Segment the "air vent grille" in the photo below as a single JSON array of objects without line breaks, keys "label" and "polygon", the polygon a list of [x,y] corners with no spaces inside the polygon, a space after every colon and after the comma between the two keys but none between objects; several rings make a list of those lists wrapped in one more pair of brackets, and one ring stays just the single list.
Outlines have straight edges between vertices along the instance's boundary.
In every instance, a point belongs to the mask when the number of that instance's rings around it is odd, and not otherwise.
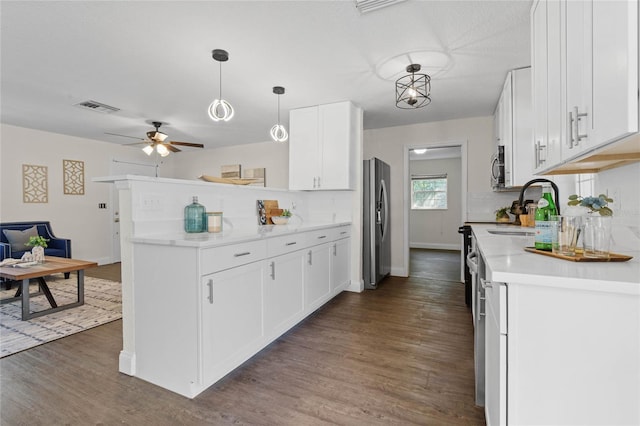
[{"label": "air vent grille", "polygon": [[361,13],[365,13],[373,11],[382,8],[406,1],[407,0],[355,0],[356,7]]},{"label": "air vent grille", "polygon": [[73,105],[82,108],[92,110],[97,112],[106,113],[113,113],[121,110],[115,107],[91,100],[86,101],[82,102]]}]

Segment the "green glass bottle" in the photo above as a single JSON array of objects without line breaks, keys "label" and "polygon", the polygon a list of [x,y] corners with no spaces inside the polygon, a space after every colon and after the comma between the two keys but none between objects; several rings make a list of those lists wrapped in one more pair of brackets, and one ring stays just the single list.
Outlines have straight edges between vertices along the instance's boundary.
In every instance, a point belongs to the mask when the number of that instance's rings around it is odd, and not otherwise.
[{"label": "green glass bottle", "polygon": [[206,211],[205,207],[198,203],[198,197],[194,195],[192,204],[185,207],[184,212],[184,226],[185,232],[190,233],[196,233],[203,232],[207,231]]},{"label": "green glass bottle", "polygon": [[551,193],[551,185],[548,183],[543,183],[542,188],[542,196],[538,202],[538,205],[535,214],[535,248],[540,250],[551,251],[552,249],[552,225],[550,221],[550,216],[557,215],[557,209]]}]

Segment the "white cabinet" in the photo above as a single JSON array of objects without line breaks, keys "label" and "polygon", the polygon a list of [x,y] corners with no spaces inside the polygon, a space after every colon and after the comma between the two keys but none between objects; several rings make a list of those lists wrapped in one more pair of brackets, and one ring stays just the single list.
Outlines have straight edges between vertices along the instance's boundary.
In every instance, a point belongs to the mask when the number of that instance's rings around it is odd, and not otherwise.
[{"label": "white cabinet", "polygon": [[485,335],[485,416],[488,425],[506,425],[507,413],[507,344],[506,321],[506,285],[498,283],[485,283],[483,279],[481,285],[485,288],[485,318],[486,322]]},{"label": "white cabinet", "polygon": [[317,190],[354,189],[356,182],[356,150],[362,135],[362,111],[350,102],[337,103],[290,110],[289,171],[289,188],[297,190]]},{"label": "white cabinet", "polygon": [[534,3],[531,14],[534,111],[534,144],[536,156],[536,172],[549,172],[562,163],[575,160],[585,154],[638,131],[638,1],[601,1],[539,0]]},{"label": "white cabinet", "polygon": [[579,285],[563,287],[548,286],[524,282],[503,284],[493,282],[486,285],[486,357],[485,410],[487,425],[558,424],[600,425],[605,424],[640,424],[640,411],[637,406],[640,396],[640,295],[609,291],[600,287],[583,288]]},{"label": "white cabinet", "polygon": [[304,277],[304,250],[298,250],[293,252],[268,259],[264,279],[264,327],[266,336],[279,336],[299,320],[303,313],[304,309],[303,283]]},{"label": "white cabinet", "polygon": [[306,252],[305,283],[305,309],[315,310],[329,297],[331,289],[331,260],[332,244],[325,243],[320,245],[309,248]]},{"label": "white cabinet", "polygon": [[496,140],[497,144],[504,146],[505,187],[521,186],[532,179],[533,173],[532,145],[533,137],[531,86],[531,68],[523,68],[514,70],[508,73],[494,117],[495,122],[494,127],[497,131]]},{"label": "white cabinet", "polygon": [[351,238],[343,238],[334,242],[332,247],[331,270],[331,287],[332,293],[337,290],[348,286],[350,282],[350,246]]},{"label": "white cabinet", "polygon": [[263,337],[262,308],[263,262],[256,262],[202,277],[203,296],[201,300],[202,312],[202,370],[205,383],[211,383],[221,378],[232,368],[247,359]]}]

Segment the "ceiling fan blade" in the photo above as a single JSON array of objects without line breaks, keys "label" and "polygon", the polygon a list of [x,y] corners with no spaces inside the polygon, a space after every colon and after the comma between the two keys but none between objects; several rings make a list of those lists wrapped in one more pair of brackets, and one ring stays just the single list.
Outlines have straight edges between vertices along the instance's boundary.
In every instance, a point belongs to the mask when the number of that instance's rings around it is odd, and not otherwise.
[{"label": "ceiling fan blade", "polygon": [[182,142],[174,141],[170,141],[169,144],[175,145],[192,147],[199,148],[204,148],[204,145],[202,144],[196,143]]},{"label": "ceiling fan blade", "polygon": [[126,135],[112,133],[108,132],[104,132],[104,134],[116,136],[129,138],[136,139],[142,141],[146,140],[144,139],[139,137],[135,137]]},{"label": "ceiling fan blade", "polygon": [[164,145],[169,150],[175,153],[180,152],[181,150],[175,147],[170,144],[163,143],[162,145]]}]

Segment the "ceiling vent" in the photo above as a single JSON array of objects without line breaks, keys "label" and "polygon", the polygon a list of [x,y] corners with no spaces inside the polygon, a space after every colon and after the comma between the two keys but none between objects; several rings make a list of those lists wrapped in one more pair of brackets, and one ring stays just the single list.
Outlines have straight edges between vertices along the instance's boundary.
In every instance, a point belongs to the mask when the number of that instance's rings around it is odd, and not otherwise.
[{"label": "ceiling vent", "polygon": [[361,13],[365,13],[369,12],[396,4],[406,1],[407,0],[355,0],[356,7]]},{"label": "ceiling vent", "polygon": [[87,101],[81,102],[73,105],[82,108],[87,109],[98,112],[105,113],[113,113],[121,110],[115,107],[100,103],[92,100]]}]

